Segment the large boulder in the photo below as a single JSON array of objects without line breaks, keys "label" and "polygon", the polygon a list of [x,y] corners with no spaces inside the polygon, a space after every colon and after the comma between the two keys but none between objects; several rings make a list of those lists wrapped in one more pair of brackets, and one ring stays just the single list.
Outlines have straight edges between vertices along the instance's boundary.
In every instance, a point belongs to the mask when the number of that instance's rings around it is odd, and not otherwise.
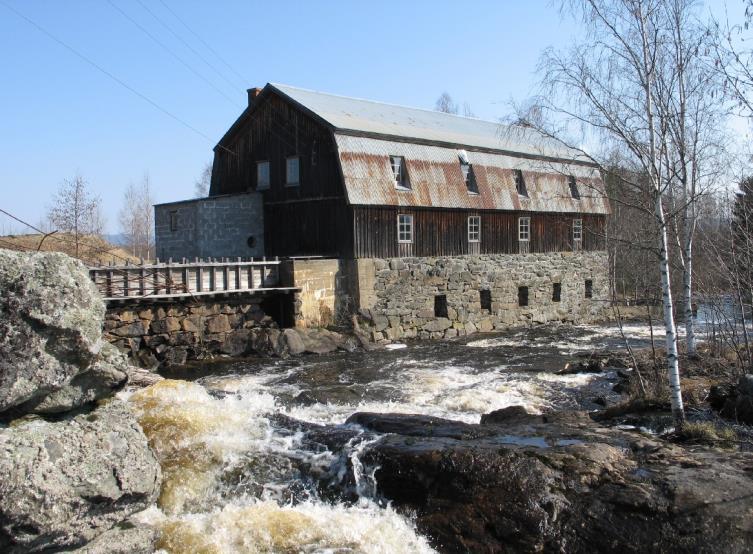
[{"label": "large boulder", "polygon": [[59,389],[45,396],[31,400],[19,406],[20,411],[42,414],[51,414],[65,412],[110,396],[128,382],[134,383],[129,379],[131,369],[124,354],[111,344],[105,343],[97,360],[83,372],[76,375],[70,382]]},{"label": "large boulder", "polygon": [[[76,376],[89,370],[98,359],[103,343],[101,336],[105,307],[84,266],[79,262],[62,253],[22,253],[0,249],[0,412],[25,403],[33,403],[69,384]],[[73,384],[74,387],[89,388],[86,384]]]},{"label": "large boulder", "polygon": [[135,513],[144,510],[156,501],[161,483],[160,467],[148,444],[145,436],[127,405],[114,398],[93,411],[51,422],[30,415],[0,430],[0,552],[27,552],[78,547],[95,538]]},{"label": "large boulder", "polygon": [[545,418],[510,412],[487,418],[485,424],[468,424],[423,416],[357,413],[347,421],[377,433],[390,433],[368,446],[360,457],[365,476],[373,472],[377,493],[401,510],[415,515],[418,528],[441,552],[718,552],[739,553],[753,551],[753,455],[698,448],[691,450],[634,433],[601,427],[584,417]]}]

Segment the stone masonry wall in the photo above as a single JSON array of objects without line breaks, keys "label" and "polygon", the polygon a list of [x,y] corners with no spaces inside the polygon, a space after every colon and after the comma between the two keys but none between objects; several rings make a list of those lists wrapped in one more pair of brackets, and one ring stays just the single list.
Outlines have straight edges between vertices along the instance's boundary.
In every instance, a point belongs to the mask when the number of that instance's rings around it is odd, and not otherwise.
[{"label": "stone masonry wall", "polygon": [[154,369],[161,365],[182,365],[188,360],[202,359],[217,355],[240,356],[254,352],[261,353],[277,353],[280,332],[272,318],[264,314],[258,299],[246,299],[242,301],[223,300],[187,303],[157,304],[107,308],[103,337],[120,349],[126,351],[137,364]]},{"label": "stone masonry wall", "polygon": [[[172,258],[176,260],[183,258],[212,258],[260,257],[264,255],[263,201],[259,192],[233,195],[217,196],[159,205],[155,206],[155,233],[157,257],[164,259]],[[175,219],[176,229],[171,230],[171,218]],[[253,246],[249,246],[249,237],[253,237]]]},{"label": "stone masonry wall", "polygon": [[[373,269],[364,264],[358,272],[374,273],[358,279],[363,290],[364,283],[373,282],[373,291],[361,291],[361,299],[370,298],[368,305],[361,305],[361,314],[369,323],[373,341],[396,340],[404,338],[446,338],[473,333],[554,321],[587,323],[603,318],[608,304],[607,252],[565,252],[558,253],[491,255],[433,258],[373,259]],[[445,294],[447,303],[447,317],[435,317],[435,298]],[[480,290],[489,290],[491,295],[491,310],[481,309]],[[528,287],[528,307],[518,305],[518,289],[521,285]],[[553,283],[561,283],[561,302],[553,301]],[[586,298],[585,283],[587,279],[592,281],[593,298]]]}]

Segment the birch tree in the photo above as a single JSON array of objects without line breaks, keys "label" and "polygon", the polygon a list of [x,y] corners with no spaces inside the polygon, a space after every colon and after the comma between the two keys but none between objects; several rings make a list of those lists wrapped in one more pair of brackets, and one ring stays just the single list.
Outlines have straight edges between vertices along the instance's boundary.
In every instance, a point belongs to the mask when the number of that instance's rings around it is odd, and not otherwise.
[{"label": "birch tree", "polygon": [[70,234],[74,243],[74,254],[76,258],[80,258],[83,242],[86,236],[100,236],[104,228],[104,219],[102,215],[100,198],[91,193],[88,184],[81,175],[76,175],[73,179],[64,180],[54,198],[53,203],[48,212],[48,220],[54,229]]},{"label": "birch tree", "polygon": [[640,189],[643,181],[651,206],[655,228],[655,249],[659,267],[665,335],[666,359],[672,411],[677,423],[685,421],[680,385],[678,346],[671,282],[669,257],[668,224],[665,203],[667,197],[666,158],[670,131],[668,122],[662,117],[656,101],[660,86],[657,74],[667,57],[666,42],[672,35],[668,33],[666,4],[660,0],[573,0],[568,6],[583,22],[586,32],[584,40],[563,53],[550,49],[543,56],[541,65],[544,89],[542,96],[544,108],[554,112],[556,120],[574,122],[583,132],[615,150],[621,151],[633,166],[631,173],[646,177],[640,181],[625,177],[622,185]]},{"label": "birch tree", "polygon": [[676,237],[678,258],[682,271],[682,297],[683,319],[685,323],[687,353],[691,356],[696,355],[696,342],[693,321],[693,245],[697,227],[699,199],[710,191],[724,167],[720,163],[724,158],[724,142],[722,138],[724,119],[724,107],[720,99],[720,82],[707,54],[712,50],[711,36],[695,17],[694,2],[690,0],[666,0],[663,5],[666,34],[660,68],[657,72],[657,109],[667,130],[668,146],[664,149],[666,188],[669,194],[671,215],[675,218],[673,228]]},{"label": "birch tree", "polygon": [[126,238],[126,242],[132,255],[146,259],[151,259],[154,251],[154,223],[153,206],[154,202],[151,191],[150,177],[146,174],[139,184],[130,183],[124,192],[123,203],[119,212],[119,220],[121,232]]}]

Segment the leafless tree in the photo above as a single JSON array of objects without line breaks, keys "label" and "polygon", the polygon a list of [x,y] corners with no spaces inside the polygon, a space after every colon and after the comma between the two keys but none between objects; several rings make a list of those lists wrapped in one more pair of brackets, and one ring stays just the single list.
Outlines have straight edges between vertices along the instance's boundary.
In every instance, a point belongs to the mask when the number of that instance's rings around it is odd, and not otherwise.
[{"label": "leafless tree", "polygon": [[104,219],[102,215],[100,198],[91,193],[86,182],[82,176],[77,174],[73,179],[63,181],[54,198],[53,203],[48,212],[48,220],[54,229],[71,234],[74,241],[75,255],[79,259],[83,239],[87,236],[101,236],[104,228]]},{"label": "leafless tree", "polygon": [[[543,76],[542,108],[554,114],[547,119],[565,122],[559,129],[543,130],[548,134],[557,136],[572,146],[570,125],[623,156],[627,170],[619,175],[619,188],[635,191],[634,197],[647,201],[631,206],[650,214],[661,290],[666,343],[667,369],[673,414],[679,423],[685,419],[680,385],[678,347],[670,264],[670,226],[671,220],[670,185],[675,179],[678,136],[677,104],[679,81],[686,83],[693,77],[681,74],[679,52],[685,52],[686,13],[693,8],[690,0],[572,0],[566,5],[584,24],[585,38],[565,51],[547,50],[542,59],[541,68]],[[605,169],[604,159],[597,154],[589,157]],[[678,21],[674,20],[675,8],[684,16]],[[684,199],[684,206],[696,199],[691,195]],[[676,39],[678,25],[683,40]]]},{"label": "leafless tree", "polygon": [[139,184],[130,183],[124,193],[123,204],[119,212],[119,220],[121,231],[126,238],[127,243],[132,255],[145,259],[151,259],[154,251],[154,223],[153,206],[154,202],[152,197],[149,177],[146,173]]},{"label": "leafless tree", "polygon": [[452,114],[458,114],[458,106],[453,100],[449,93],[443,92],[437,100],[435,104],[435,110],[440,112]]},{"label": "leafless tree", "polygon": [[723,135],[725,120],[724,104],[720,102],[721,82],[709,56],[712,46],[711,36],[707,31],[707,27],[695,18],[694,2],[690,0],[666,0],[661,4],[668,36],[662,49],[663,57],[659,60],[656,81],[656,108],[663,126],[667,128],[668,145],[664,150],[665,176],[671,228],[677,244],[677,259],[682,271],[682,297],[683,319],[685,323],[687,351],[690,356],[696,353],[696,345],[692,314],[693,296],[693,246],[699,213],[699,200],[713,189],[725,169],[725,142]]},{"label": "leafless tree", "polygon": [[212,163],[208,162],[204,167],[199,178],[195,181],[194,188],[194,196],[197,198],[204,198],[208,196],[210,187],[212,171]]},{"label": "leafless tree", "polygon": [[706,269],[699,276],[698,290],[703,294],[703,315],[706,325],[706,342],[709,348],[716,349],[718,354],[730,351],[736,354],[741,372],[750,372],[753,365],[753,335],[749,326],[749,320],[753,306],[753,178],[749,177],[740,181],[739,192],[730,195],[728,191],[718,193],[708,203],[713,205],[705,210],[705,217],[699,218],[699,253]]},{"label": "leafless tree", "polygon": [[744,21],[736,22],[714,20],[709,28],[713,36],[714,52],[715,56],[714,67],[721,75],[725,82],[725,96],[733,101],[738,113],[749,118],[753,117],[753,49],[749,48],[750,40],[750,24],[753,19],[753,0],[744,0],[745,8]]}]

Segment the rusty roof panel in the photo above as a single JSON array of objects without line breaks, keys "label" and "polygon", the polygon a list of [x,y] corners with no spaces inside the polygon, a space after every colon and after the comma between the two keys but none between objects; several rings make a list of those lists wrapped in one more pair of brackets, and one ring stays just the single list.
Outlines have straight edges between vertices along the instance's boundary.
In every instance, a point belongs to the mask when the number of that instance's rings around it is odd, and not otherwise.
[{"label": "rusty roof panel", "polygon": [[[352,205],[390,205],[394,206],[537,211],[546,212],[608,214],[610,210],[598,170],[590,166],[530,159],[494,153],[466,151],[473,168],[479,193],[474,195],[468,191],[461,171],[457,149],[346,135],[335,135],[349,200]],[[411,191],[396,190],[389,160],[391,155],[404,157]],[[520,196],[516,190],[513,172],[518,169],[523,170],[528,196]],[[570,174],[576,178],[580,199],[571,197],[568,181]]]}]

